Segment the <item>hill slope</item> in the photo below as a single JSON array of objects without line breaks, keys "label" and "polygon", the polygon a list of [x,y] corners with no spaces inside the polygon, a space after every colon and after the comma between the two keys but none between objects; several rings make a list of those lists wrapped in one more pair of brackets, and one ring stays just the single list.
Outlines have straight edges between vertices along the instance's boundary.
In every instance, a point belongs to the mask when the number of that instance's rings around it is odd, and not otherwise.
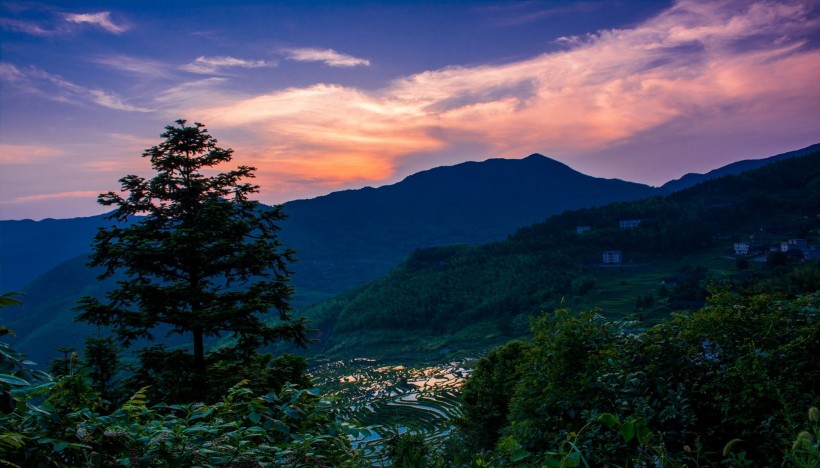
[{"label": "hill slope", "polygon": [[[650,196],[654,189],[645,185],[586,176],[544,156],[534,155],[521,160],[496,159],[433,169],[413,175],[394,185],[339,192],[314,199],[289,202],[284,208],[290,219],[282,224],[281,238],[284,244],[297,250],[299,261],[294,267],[293,283],[297,292],[296,302],[302,304],[315,302],[376,278],[388,271],[416,248],[453,243],[477,243],[503,238],[519,227],[570,209]],[[4,222],[0,227],[4,232],[2,265],[23,264],[29,254],[40,266],[50,261],[54,266],[24,288],[24,305],[7,311],[6,323],[22,336],[29,335],[37,339],[26,339],[17,346],[40,362],[46,361],[58,345],[81,346],[76,338],[89,330],[73,324],[71,308],[81,294],[100,294],[108,286],[97,284],[91,272],[84,271],[85,255],[68,260],[52,251],[64,249],[70,252],[85,251],[96,228],[104,222],[102,216],[63,221],[50,220],[37,223],[29,221]],[[67,242],[75,242],[70,250],[61,242],[49,243],[48,238],[60,239],[60,231]],[[18,280],[31,272],[23,271],[15,277],[16,267],[2,267]],[[36,241],[35,247],[26,243],[26,237]]]},{"label": "hill slope", "polygon": [[[707,277],[741,281],[746,276],[765,273],[761,263],[738,262],[724,252],[732,247],[732,239],[747,239],[753,233],[756,240],[777,243],[799,236],[816,245],[820,214],[820,150],[805,156],[787,159],[762,168],[712,180],[672,195],[569,212],[517,232],[507,240],[478,246],[453,246],[419,250],[383,278],[341,296],[306,309],[303,314],[318,323],[320,344],[313,350],[331,357],[386,354],[415,355],[421,352],[451,352],[458,347],[479,348],[525,333],[529,315],[560,305],[578,307],[603,306],[605,313],[619,316],[639,311],[648,318],[664,316],[673,310],[693,306],[703,299],[703,287]],[[816,265],[792,265],[809,269],[809,279],[804,281],[806,289],[820,288]],[[603,251],[619,251],[624,261],[617,266],[601,264]],[[637,228],[620,228],[619,220],[641,219]],[[579,224],[592,229],[580,236],[575,232]]]},{"label": "hill slope", "polygon": [[570,209],[601,205],[615,201],[645,198],[655,192],[651,187],[619,180],[594,178],[575,171],[565,165],[540,155],[533,155],[520,160],[493,159],[478,163],[471,162],[424,171],[410,176],[395,185],[339,192],[314,199],[289,202],[284,207],[290,219],[284,223],[281,235],[284,243],[297,248],[299,260],[294,284],[305,292],[315,291],[320,294],[337,293],[379,277],[417,248],[458,243],[479,243],[502,239],[517,229]]}]

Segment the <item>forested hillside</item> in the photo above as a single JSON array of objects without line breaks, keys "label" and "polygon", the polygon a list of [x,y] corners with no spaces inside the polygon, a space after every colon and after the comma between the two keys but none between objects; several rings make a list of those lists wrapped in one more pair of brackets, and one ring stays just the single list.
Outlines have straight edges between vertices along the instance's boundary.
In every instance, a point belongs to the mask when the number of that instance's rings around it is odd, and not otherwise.
[{"label": "forested hillside", "polygon": [[[293,279],[296,304],[310,304],[379,277],[419,247],[457,243],[478,243],[503,238],[517,228],[569,209],[649,196],[654,189],[645,185],[586,176],[544,156],[533,155],[521,160],[494,159],[423,171],[394,185],[339,192],[309,200],[299,200],[285,204],[284,211],[289,218],[282,222],[281,238],[284,245],[297,250]],[[97,331],[93,326],[73,323],[76,300],[84,294],[99,295],[112,287],[112,282],[97,282],[95,273],[85,267],[87,257],[82,255],[62,261],[66,255],[51,251],[67,242],[73,247],[66,252],[87,252],[96,228],[109,224],[101,216],[74,220],[14,221],[3,222],[2,265],[15,264],[30,265],[9,283],[20,284],[37,270],[39,275],[23,289],[27,300],[7,316],[7,322],[22,333],[18,346],[38,362],[45,362],[54,357],[58,346],[81,346],[81,338]]]},{"label": "forested hillside", "polygon": [[[527,315],[562,303],[584,307],[596,305],[618,313],[633,311],[638,300],[645,315],[665,316],[676,303],[702,301],[683,284],[668,287],[670,296],[661,298],[660,280],[672,276],[689,275],[694,290],[703,284],[704,266],[710,275],[738,273],[732,262],[719,262],[720,251],[730,244],[730,234],[747,235],[753,231],[740,228],[751,219],[772,226],[780,210],[757,202],[758,192],[769,197],[763,180],[756,193],[720,194],[696,196],[693,201],[657,198],[647,203],[613,205],[601,210],[569,212],[542,225],[520,231],[510,241],[474,247],[466,245],[424,249],[377,283],[386,287],[366,286],[304,312],[320,330],[318,350],[331,350],[344,334],[355,332],[360,324],[372,322],[356,341],[397,343],[396,349],[416,350],[417,344],[398,331],[398,338],[389,336],[406,322],[424,331],[422,348],[442,351],[454,342],[493,342],[526,332]],[[590,178],[547,158],[535,155],[521,160],[491,160],[424,171],[392,186],[348,191],[286,204],[287,219],[282,232],[283,243],[298,248],[294,278],[296,305],[311,304],[386,273],[417,247],[501,239],[517,227],[570,208],[599,204],[611,199],[638,198],[652,192],[649,187],[619,181]],[[81,256],[66,261],[26,287],[26,302],[7,317],[7,323],[21,331],[18,345],[40,363],[56,357],[55,348],[62,345],[80,346],[82,337],[96,331],[91,326],[74,323],[71,309],[82,294],[101,294],[111,286],[96,281],[94,272],[85,268],[86,258]],[[50,227],[27,234],[44,249],[32,255],[32,263],[57,260],[46,247],[63,245],[42,238],[55,235],[51,224],[69,234],[57,239],[72,240],[85,231],[90,238],[81,244],[86,248],[100,218],[83,218],[87,226],[77,220],[33,222],[3,222],[3,261],[28,265],[24,259],[6,255],[26,251],[23,234],[10,238],[8,226]],[[621,268],[600,268],[602,251],[622,249],[625,263]],[[622,232],[617,223],[624,218],[642,218],[639,229]],[[787,232],[801,237],[800,221],[786,223]],[[441,318],[471,319],[466,328]],[[575,232],[577,226],[591,227],[581,238]],[[809,149],[772,157],[784,160]],[[734,210],[752,210],[737,217]],[[680,272],[688,267],[695,275]],[[370,310],[386,311],[374,316]]]},{"label": "forested hillside", "polygon": [[[569,212],[521,230],[504,241],[477,246],[452,246],[418,250],[384,278],[334,299],[306,309],[304,315],[314,320],[319,331],[317,348],[333,356],[359,346],[364,350],[379,349],[398,354],[422,351],[451,352],[459,347],[473,346],[527,333],[529,315],[559,306],[602,306],[604,315],[622,316],[637,312],[650,320],[665,317],[672,311],[700,306],[704,299],[707,280],[771,284],[785,272],[774,274],[776,254],[769,263],[734,257],[733,241],[754,237],[777,244],[791,238],[807,239],[816,246],[820,214],[820,151],[776,163],[760,169],[716,179],[672,195]],[[807,278],[802,290],[820,287],[815,281],[816,264],[784,260],[780,266]],[[608,251],[620,251],[621,263],[603,264],[602,253]],[[641,220],[636,228],[619,227],[621,220]],[[579,235],[578,226],[590,227]]]},{"label": "forested hillside", "polygon": [[[416,248],[462,242],[475,243],[500,239],[517,229],[566,210],[649,196],[656,190],[646,185],[587,176],[544,156],[533,155],[523,159],[494,159],[426,170],[410,176],[398,183],[381,187],[342,191],[307,200],[285,202],[285,212],[290,218],[283,223],[282,237],[284,242],[298,251],[302,260],[298,268],[304,274],[296,277],[304,296],[314,291],[321,295],[334,294],[357,284],[377,278]],[[18,268],[3,268],[0,285],[7,290],[18,290],[60,263],[89,252],[91,240],[98,227],[110,225],[103,215],[86,218],[9,221],[0,221],[0,266],[14,265]]]}]

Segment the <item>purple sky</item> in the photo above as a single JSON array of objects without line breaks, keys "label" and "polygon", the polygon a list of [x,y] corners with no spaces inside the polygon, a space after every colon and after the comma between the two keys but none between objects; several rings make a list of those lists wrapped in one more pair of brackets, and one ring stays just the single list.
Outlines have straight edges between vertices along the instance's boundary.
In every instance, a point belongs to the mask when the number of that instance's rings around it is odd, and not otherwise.
[{"label": "purple sky", "polygon": [[118,189],[117,179],[130,173],[151,177],[141,151],[158,143],[164,127],[179,118],[203,122],[223,146],[235,149],[235,163],[256,166],[262,202],[277,203],[342,189],[389,184],[421,169],[495,157],[520,158],[538,151],[587,174],[659,185],[689,172],[704,172],[740,159],[759,158],[820,142],[820,1],[704,1],[384,2],[335,2],[84,1],[57,2],[3,2],[0,8],[0,219],[86,216],[105,211],[95,203],[97,193]]}]

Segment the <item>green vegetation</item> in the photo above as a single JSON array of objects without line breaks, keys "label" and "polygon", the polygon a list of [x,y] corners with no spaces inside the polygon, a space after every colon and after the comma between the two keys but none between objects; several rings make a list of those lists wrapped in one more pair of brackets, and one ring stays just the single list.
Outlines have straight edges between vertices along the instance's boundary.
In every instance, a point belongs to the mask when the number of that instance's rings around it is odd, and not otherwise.
[{"label": "green vegetation", "polygon": [[[443,438],[440,423],[417,426],[404,433],[382,432],[387,439],[381,446],[381,459],[392,457],[397,466],[560,466],[649,466],[778,465],[815,466],[820,457],[816,405],[820,397],[820,370],[814,349],[820,337],[820,293],[788,299],[786,295],[755,292],[747,284],[735,291],[724,285],[713,290],[704,309],[679,313],[649,328],[640,322],[608,319],[595,312],[572,312],[565,309],[540,316],[532,324],[533,337],[523,341],[514,341],[491,352],[473,366],[473,374],[462,386],[460,416]],[[346,369],[321,375],[351,378],[349,384],[361,390],[361,400],[339,393],[342,404],[352,418],[362,420],[362,414],[373,413],[367,424],[386,424],[388,412],[366,409],[375,379],[372,373]],[[380,388],[387,401],[400,400],[404,395],[400,385]],[[419,416],[412,420],[420,423],[426,418]],[[430,394],[444,403],[448,399]],[[413,418],[414,409],[403,416]],[[374,407],[380,398],[373,395]]]},{"label": "green vegetation", "polygon": [[[780,465],[815,466],[819,459],[817,402],[820,398],[820,369],[816,357],[816,345],[820,337],[820,293],[789,300],[776,295],[739,293],[724,287],[713,291],[706,306],[698,311],[680,313],[648,329],[636,322],[606,319],[595,312],[574,312],[564,309],[534,319],[530,340],[510,342],[479,360],[462,391],[462,417],[457,420],[458,431],[436,450],[417,444],[416,456],[423,455],[426,466],[700,466],[733,465],[775,466]],[[413,446],[409,438],[402,447]]]},{"label": "green vegetation", "polygon": [[329,402],[307,391],[286,386],[280,391],[257,395],[242,380],[231,388],[220,400],[212,404],[148,404],[152,389],[147,387],[138,391],[113,411],[106,410],[108,403],[93,390],[90,380],[81,369],[72,366],[72,372],[55,380],[41,373],[25,379],[25,362],[5,351],[1,363],[4,371],[9,363],[17,364],[18,368],[13,374],[0,373],[0,388],[15,399],[15,406],[3,410],[0,420],[0,465],[16,467],[43,466],[162,466],[171,467],[194,466],[365,466],[364,460],[351,446],[349,437],[359,435],[358,429],[334,417],[329,410]]},{"label": "green vegetation", "polygon": [[[388,361],[326,361],[309,375],[304,357],[258,353],[258,347],[281,338],[299,344],[306,339],[304,321],[289,318],[288,252],[276,240],[278,210],[264,211],[245,197],[257,188],[237,181],[252,174],[251,167],[207,178],[195,170],[230,158],[199,124],[189,128],[181,121],[165,133],[166,143],[147,151],[160,175],[149,182],[131,175],[121,180],[129,198],[107,193],[101,201],[120,207],[113,216],[125,220],[139,212],[149,212],[141,223],[99,230],[94,261],[106,278],[123,269],[126,274],[103,302],[89,298],[82,303],[83,317],[101,327],[81,354],[65,347],[48,374],[37,370],[7,343],[0,345],[0,464],[11,466],[369,466],[686,466],[817,465],[820,460],[819,436],[820,366],[815,356],[820,337],[820,264],[788,253],[769,254],[765,260],[725,255],[730,241],[754,234],[757,241],[812,237],[820,224],[820,166],[817,152],[743,174],[712,181],[668,197],[570,212],[518,232],[505,241],[479,246],[453,246],[418,250],[387,276],[306,311],[317,322],[322,354],[380,354],[389,343],[396,355],[448,356],[447,365],[411,366]],[[193,352],[159,345],[141,349],[140,365],[124,373],[117,342],[103,334],[108,326],[125,345],[158,331],[193,335]],[[464,361],[448,357],[500,344],[474,363],[470,377]],[[233,338],[206,352],[204,338],[233,332]],[[621,264],[602,264],[601,251],[621,251]],[[260,321],[269,309],[279,313],[277,325]],[[0,297],[0,308],[18,304],[12,293]],[[640,227],[619,227],[623,219],[641,219]],[[592,227],[578,235],[576,225]]]},{"label": "green vegetation", "polygon": [[[292,290],[288,283],[288,263],[293,261],[293,251],[283,248],[277,237],[277,223],[283,219],[280,206],[263,210],[259,203],[248,198],[260,188],[243,180],[254,177],[254,168],[245,166],[208,177],[202,173],[232,160],[232,150],[219,148],[202,124],[188,125],[180,119],[160,136],[166,141],[143,152],[157,174],[150,181],[132,174],[119,179],[126,197],[110,191],[99,196],[99,204],[117,208],[109,217],[119,223],[113,226],[100,228],[94,240],[94,252],[89,266],[104,268],[100,281],[122,271],[128,276],[106,295],[106,303],[87,295],[80,300],[78,320],[109,327],[125,347],[137,339],[151,339],[160,325],[169,334],[192,334],[192,354],[182,350],[168,351],[160,345],[140,351],[141,368],[132,379],[139,385],[153,385],[167,390],[165,401],[211,401],[226,390],[225,383],[208,375],[238,372],[238,366],[266,375],[260,381],[268,389],[281,365],[271,366],[271,359],[254,356],[259,347],[282,339],[305,345],[306,328],[303,320],[292,320],[289,313]],[[204,338],[231,332],[233,344],[206,356]],[[271,310],[277,310],[279,322],[271,325],[261,319]],[[126,224],[140,214],[138,222]]]},{"label": "green vegetation", "polygon": [[[788,159],[756,170],[712,180],[669,196],[567,212],[541,223],[520,230],[504,241],[476,246],[465,245],[419,249],[382,279],[300,311],[319,328],[319,343],[311,351],[325,357],[343,357],[351,352],[372,356],[446,355],[463,350],[477,352],[527,334],[529,316],[558,307],[602,308],[602,314],[613,319],[636,315],[651,324],[657,323],[675,311],[696,309],[704,304],[706,284],[711,280],[794,294],[817,291],[820,285],[815,261],[804,263],[785,257],[779,262],[766,264],[727,253],[734,240],[754,235],[757,242],[779,242],[791,238],[806,238],[817,244],[816,232],[820,224],[820,153],[816,151],[805,156]],[[620,250],[623,261],[618,266],[602,265],[602,251]],[[621,229],[619,220],[641,219],[639,227]],[[578,235],[576,226],[591,226],[589,231]]]}]

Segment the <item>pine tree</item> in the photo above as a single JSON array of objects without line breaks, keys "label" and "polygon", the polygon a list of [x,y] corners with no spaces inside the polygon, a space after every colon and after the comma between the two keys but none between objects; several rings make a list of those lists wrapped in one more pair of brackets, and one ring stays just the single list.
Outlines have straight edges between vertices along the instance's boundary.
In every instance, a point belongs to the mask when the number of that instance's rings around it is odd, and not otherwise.
[{"label": "pine tree", "polygon": [[[114,226],[100,229],[95,237],[90,266],[105,268],[100,280],[123,272],[129,279],[120,281],[104,302],[87,296],[80,300],[78,320],[110,327],[126,348],[136,339],[153,339],[158,326],[177,334],[189,334],[192,341],[193,372],[204,382],[205,358],[204,338],[233,334],[236,349],[250,357],[261,345],[285,339],[303,347],[306,342],[306,326],[302,320],[293,320],[289,313],[292,288],[289,284],[289,263],[293,261],[294,251],[283,247],[277,237],[278,223],[285,218],[281,206],[269,208],[250,198],[260,187],[244,181],[254,177],[255,167],[242,166],[230,171],[207,176],[202,172],[231,161],[233,150],[216,147],[217,142],[199,122],[189,127],[184,120],[179,120],[162,134],[163,142],[145,151],[142,156],[149,159],[156,174],[150,181],[132,174],[119,179],[122,195],[110,191],[97,197],[99,204],[116,207],[109,218],[118,221]],[[280,320],[271,325],[266,319],[269,311],[277,311]]]}]

